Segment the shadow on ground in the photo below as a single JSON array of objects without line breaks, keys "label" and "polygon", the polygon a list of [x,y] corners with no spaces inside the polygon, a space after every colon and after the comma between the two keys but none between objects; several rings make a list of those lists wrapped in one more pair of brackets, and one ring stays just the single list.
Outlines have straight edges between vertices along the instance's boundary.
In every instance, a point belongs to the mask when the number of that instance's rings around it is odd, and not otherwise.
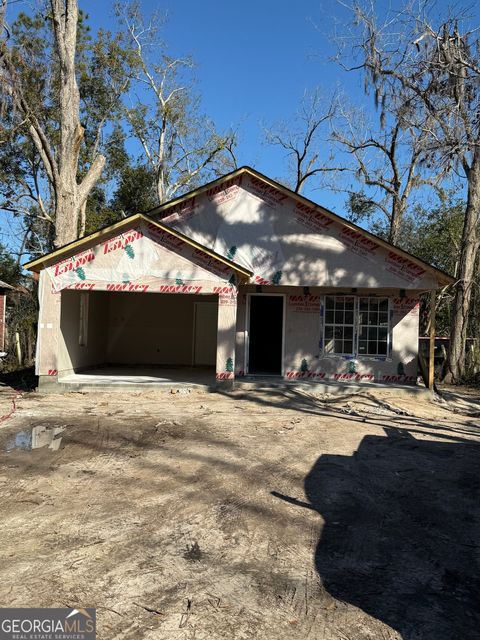
[{"label": "shadow on ground", "polygon": [[8,372],[0,372],[0,384],[10,387],[20,391],[34,391],[38,385],[38,376],[35,374],[34,367],[30,367]]},{"label": "shadow on ground", "polygon": [[416,439],[402,429],[385,427],[386,436],[366,435],[353,456],[321,455],[305,478],[306,503],[272,492],[292,504],[318,511],[325,523],[315,552],[315,565],[324,587],[334,598],[352,604],[398,631],[404,640],[437,639],[461,640],[480,637],[480,575],[479,571],[480,525],[480,446],[474,442],[446,442]]}]

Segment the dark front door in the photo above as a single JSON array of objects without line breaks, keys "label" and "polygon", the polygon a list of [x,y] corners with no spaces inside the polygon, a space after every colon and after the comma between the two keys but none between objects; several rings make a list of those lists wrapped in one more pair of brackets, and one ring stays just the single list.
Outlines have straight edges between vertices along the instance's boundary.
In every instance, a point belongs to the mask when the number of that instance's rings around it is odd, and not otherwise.
[{"label": "dark front door", "polygon": [[249,365],[248,370],[250,374],[281,375],[282,371],[283,311],[283,296],[253,295],[250,298],[249,354]]}]

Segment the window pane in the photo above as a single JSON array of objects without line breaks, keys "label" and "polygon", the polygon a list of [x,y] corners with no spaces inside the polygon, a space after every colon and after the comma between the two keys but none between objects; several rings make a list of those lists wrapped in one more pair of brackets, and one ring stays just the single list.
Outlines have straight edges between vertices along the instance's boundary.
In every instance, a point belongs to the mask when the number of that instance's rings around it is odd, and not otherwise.
[{"label": "window pane", "polygon": [[374,298],[370,298],[370,310],[378,311],[378,300]]},{"label": "window pane", "polygon": [[328,324],[329,324],[333,323],[334,319],[334,314],[333,310],[326,310],[325,318],[325,322]]},{"label": "window pane", "polygon": [[367,327],[363,326],[360,330],[360,334],[359,336],[360,340],[366,340],[367,338],[367,331],[368,331]]},{"label": "window pane", "polygon": [[354,309],[354,298],[352,297],[347,297],[349,298],[345,298],[345,309],[353,311]]},{"label": "window pane", "polygon": [[374,355],[377,353],[377,345],[376,341],[369,341],[368,344],[368,353]]},{"label": "window pane", "polygon": [[344,326],[344,339],[353,340],[353,327]]},{"label": "window pane", "polygon": [[334,297],[330,296],[327,296],[326,299],[326,308],[329,309],[333,309],[335,300]]},{"label": "window pane", "polygon": [[377,325],[378,323],[378,313],[374,312],[370,312],[369,315],[369,320],[368,324],[371,325]]},{"label": "window pane", "polygon": [[368,298],[361,298],[360,301],[360,310],[363,311],[367,311],[368,309]]},{"label": "window pane", "polygon": [[336,310],[343,310],[344,308],[344,298],[342,297],[336,297],[335,300],[335,306]]},{"label": "window pane", "polygon": [[382,325],[386,326],[388,323],[388,313],[381,312],[380,314],[379,312],[379,324]]},{"label": "window pane", "polygon": [[333,337],[333,326],[326,326],[325,329],[325,338],[326,340],[334,338]]},{"label": "window pane", "polygon": [[375,327],[371,327],[369,328],[368,329],[368,338],[371,342],[371,340],[376,340],[377,338],[377,328]]},{"label": "window pane", "polygon": [[379,301],[379,307],[380,311],[388,311],[388,299],[386,298],[384,298]]},{"label": "window pane", "polygon": [[343,352],[343,341],[341,340],[335,340],[335,353],[340,354],[344,353]]},{"label": "window pane", "polygon": [[365,354],[367,351],[367,344],[366,340],[360,340],[359,343],[359,353],[361,354]]},{"label": "window pane", "polygon": [[378,354],[381,355],[386,355],[387,353],[387,343],[385,342],[380,342],[378,345]]},{"label": "window pane", "polygon": [[341,309],[340,311],[336,310],[335,313],[335,323],[338,324],[343,324],[344,314],[344,313]]},{"label": "window pane", "polygon": [[347,324],[353,325],[354,314],[353,311],[346,311],[345,314],[345,324],[349,325]]},{"label": "window pane", "polygon": [[338,339],[342,339],[343,337],[343,327],[339,326],[341,327],[335,327],[334,332],[335,338]]},{"label": "window pane", "polygon": [[386,343],[387,341],[387,329],[385,328],[379,328],[378,333],[378,340]]},{"label": "window pane", "polygon": [[345,340],[344,343],[344,353],[348,354],[352,354],[353,352],[353,342],[350,340]]}]

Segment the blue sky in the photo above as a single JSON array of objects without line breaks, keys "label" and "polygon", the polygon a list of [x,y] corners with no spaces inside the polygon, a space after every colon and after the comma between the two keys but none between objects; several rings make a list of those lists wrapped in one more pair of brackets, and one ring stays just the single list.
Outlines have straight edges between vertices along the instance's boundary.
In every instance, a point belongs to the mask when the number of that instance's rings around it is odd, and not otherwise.
[{"label": "blue sky", "polygon": [[[336,21],[345,20],[347,12],[336,1],[300,0],[296,3],[288,0],[246,0],[240,3],[211,0],[196,2],[189,0],[176,0],[165,5],[149,0],[143,0],[142,5],[147,12],[166,6],[168,18],[165,28],[165,39],[172,53],[179,56],[191,54],[197,65],[198,89],[202,95],[204,110],[220,128],[238,127],[240,142],[238,153],[239,165],[248,164],[273,177],[285,175],[284,155],[281,150],[264,144],[263,126],[292,117],[305,91],[320,86],[327,96],[339,82],[357,92],[360,78],[340,71],[337,65],[328,61],[334,50],[329,42]],[[327,206],[338,205],[339,197],[326,194],[311,194]],[[95,14],[92,0],[83,3],[93,19]]]},{"label": "blue sky", "polygon": [[[145,15],[157,10],[168,15],[162,36],[171,55],[181,57],[191,55],[196,63],[197,89],[202,97],[203,109],[221,130],[231,127],[238,129],[240,143],[237,153],[239,165],[248,164],[274,178],[286,177],[285,155],[280,149],[265,145],[262,127],[292,118],[305,91],[317,88],[328,97],[336,87],[357,103],[364,103],[368,109],[374,109],[371,99],[364,95],[362,74],[345,72],[331,58],[336,51],[331,39],[334,32],[350,21],[352,15],[338,0],[276,0],[247,0],[237,3],[214,0],[166,0],[159,2],[152,0],[140,0]],[[115,23],[111,0],[79,0],[80,7],[88,13],[93,31],[99,27],[114,28]],[[345,196],[325,189],[317,190],[312,182],[305,190],[305,195],[343,215]],[[10,21],[19,10],[29,11],[40,4],[36,0],[20,0],[9,8]],[[378,10],[399,9],[402,3],[395,0],[388,3],[382,0],[377,3]],[[445,14],[448,4],[442,0],[437,3],[439,13]],[[478,14],[476,6],[472,5],[471,13]]]}]

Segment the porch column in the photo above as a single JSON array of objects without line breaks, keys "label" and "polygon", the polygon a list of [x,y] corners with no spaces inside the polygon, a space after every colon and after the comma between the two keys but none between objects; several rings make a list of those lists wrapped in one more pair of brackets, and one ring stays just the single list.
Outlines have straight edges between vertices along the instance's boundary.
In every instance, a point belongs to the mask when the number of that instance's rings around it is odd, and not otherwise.
[{"label": "porch column", "polygon": [[436,322],[436,291],[432,290],[430,293],[429,316],[429,357],[428,380],[428,388],[433,391],[434,388],[434,352],[435,344]]},{"label": "porch column", "polygon": [[217,385],[228,388],[232,388],[234,379],[235,360],[236,327],[237,305],[237,289],[232,289],[230,293],[224,294],[219,294],[218,303],[217,344],[216,361],[216,377]]},{"label": "porch column", "polygon": [[61,293],[54,293],[52,289],[52,282],[44,269],[40,272],[39,291],[39,312],[38,329],[36,351],[36,373],[40,378],[39,382],[41,387],[43,382],[52,382],[57,380],[58,372],[58,336],[60,329],[61,299]]}]

